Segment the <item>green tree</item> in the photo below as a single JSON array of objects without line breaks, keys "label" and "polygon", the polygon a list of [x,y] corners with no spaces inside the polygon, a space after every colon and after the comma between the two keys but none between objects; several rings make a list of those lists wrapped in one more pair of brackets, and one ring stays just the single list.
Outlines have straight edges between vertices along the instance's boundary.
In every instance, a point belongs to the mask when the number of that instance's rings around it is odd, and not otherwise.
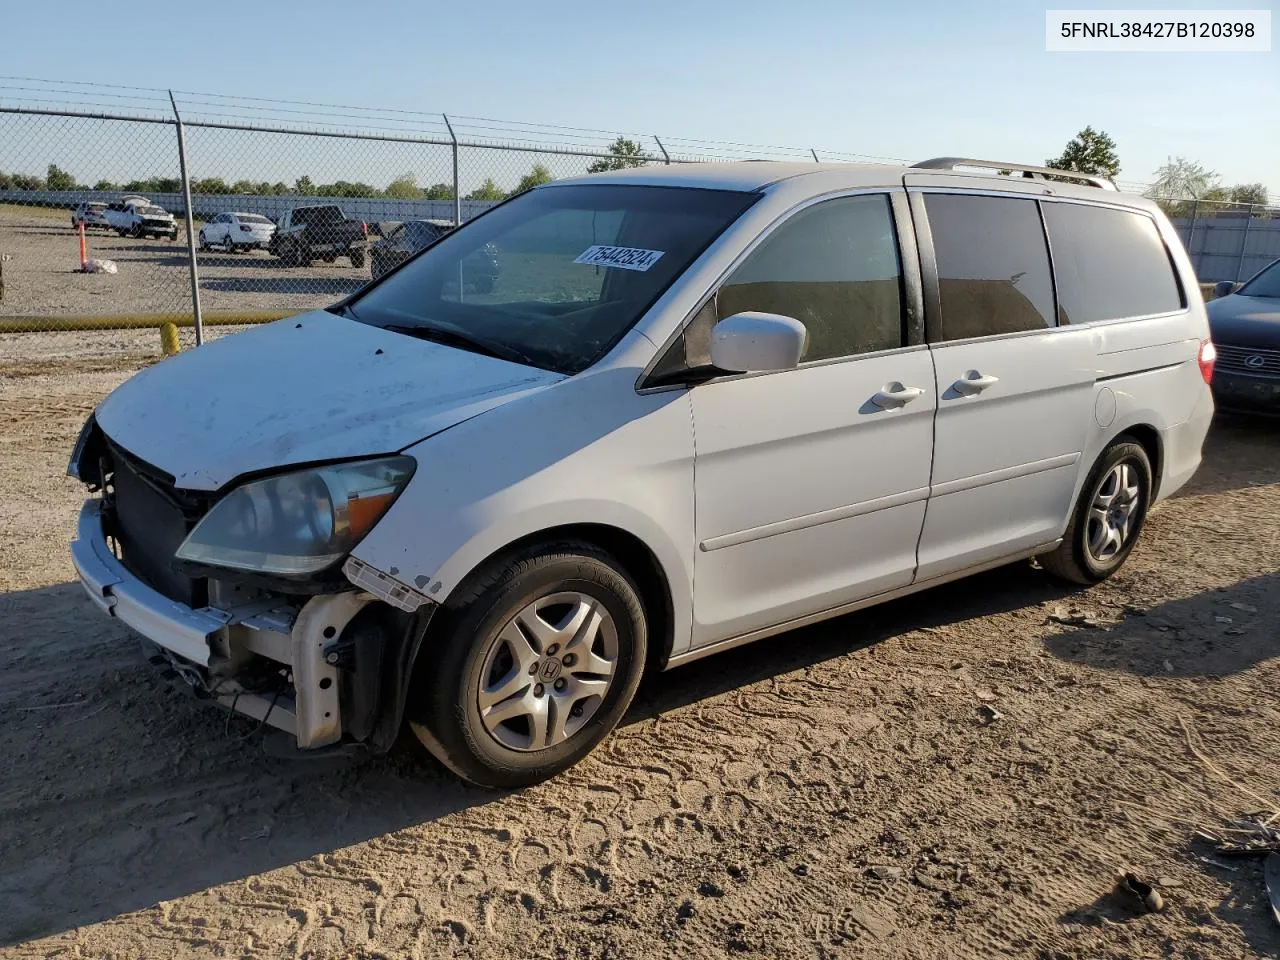
[{"label": "green tree", "polygon": [[535,165],[529,173],[522,177],[513,191],[512,195],[521,193],[543,184],[550,182],[554,179],[547,167],[540,163]]},{"label": "green tree", "polygon": [[289,187],[283,182],[277,182],[272,185],[269,192],[275,195],[284,195],[289,193]]},{"label": "green tree", "polygon": [[15,173],[10,176],[13,189],[33,191],[45,189],[45,179],[38,176]]},{"label": "green tree", "polygon": [[119,189],[117,184],[104,179],[96,182],[93,188],[96,191],[114,191]]},{"label": "green tree", "polygon": [[1269,199],[1267,189],[1264,184],[1259,182],[1248,184],[1238,184],[1229,188],[1229,199],[1237,203],[1257,204],[1264,205],[1269,204]]},{"label": "green tree", "polygon": [[481,185],[466,196],[467,200],[492,201],[503,200],[506,195],[496,184],[492,178],[486,178]]},{"label": "green tree", "polygon": [[1055,169],[1098,175],[1114,180],[1120,174],[1120,163],[1115,143],[1111,137],[1102,131],[1095,131],[1091,126],[1087,126],[1067,143],[1061,155],[1046,161],[1046,166]]},{"label": "green tree", "polygon": [[49,190],[68,191],[76,189],[76,180],[74,175],[62,170],[55,164],[50,163],[47,168],[45,188]]},{"label": "green tree", "polygon": [[315,194],[324,197],[354,198],[359,197],[371,197],[381,195],[379,191],[371,185],[360,182],[350,182],[343,180],[338,180],[331,184],[322,184],[315,189]]},{"label": "green tree", "polygon": [[237,194],[251,195],[262,192],[260,189],[261,184],[250,181],[245,178],[234,183],[230,188],[230,192]]},{"label": "green tree", "polygon": [[1204,167],[1200,164],[1182,157],[1170,157],[1165,164],[1156,170],[1156,179],[1148,192],[1148,196],[1167,199],[1199,199],[1207,192],[1217,186],[1219,178],[1217,173]]},{"label": "green tree", "polygon": [[649,159],[644,153],[639,144],[633,141],[619,136],[608,148],[609,157],[599,159],[588,165],[587,173],[595,173],[637,167],[645,165]]},{"label": "green tree", "polygon": [[417,184],[416,179],[412,173],[405,173],[394,179],[386,188],[385,194],[388,198],[405,200],[420,199],[423,195],[423,191]]},{"label": "green tree", "polygon": [[232,188],[220,176],[191,181],[191,189],[192,193],[212,195],[225,195],[233,192]]},{"label": "green tree", "polygon": [[316,195],[316,189],[310,177],[305,175],[296,180],[294,188],[296,193],[303,196],[312,196]]},{"label": "green tree", "polygon": [[452,185],[445,183],[436,183],[427,188],[424,194],[424,198],[430,200],[453,200],[454,194]]}]

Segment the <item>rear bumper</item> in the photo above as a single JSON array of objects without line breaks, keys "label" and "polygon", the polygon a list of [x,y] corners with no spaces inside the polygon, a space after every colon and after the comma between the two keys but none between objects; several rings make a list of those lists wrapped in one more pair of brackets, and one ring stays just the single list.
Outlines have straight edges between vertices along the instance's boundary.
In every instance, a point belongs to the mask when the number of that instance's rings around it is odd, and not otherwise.
[{"label": "rear bumper", "polygon": [[1168,429],[1163,439],[1163,474],[1159,486],[1157,499],[1162,500],[1174,494],[1190,480],[1201,463],[1203,445],[1211,424],[1215,407],[1211,391],[1204,387],[1190,417],[1182,423]]}]

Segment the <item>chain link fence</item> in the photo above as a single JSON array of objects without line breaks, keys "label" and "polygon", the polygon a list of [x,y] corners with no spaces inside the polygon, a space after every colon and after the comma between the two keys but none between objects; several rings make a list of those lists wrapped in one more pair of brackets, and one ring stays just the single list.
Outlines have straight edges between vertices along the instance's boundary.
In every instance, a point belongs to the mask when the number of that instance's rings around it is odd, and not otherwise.
[{"label": "chain link fence", "polygon": [[[181,347],[195,344],[197,313],[207,337],[327,305],[351,293],[427,241],[516,192],[547,181],[623,165],[755,158],[824,161],[887,159],[807,149],[644,137],[606,139],[598,132],[511,124],[416,114],[409,133],[394,125],[395,116],[354,130],[265,123],[259,117],[217,112],[218,103],[195,100],[181,108],[139,110],[137,115],[0,104],[0,358],[32,363],[157,355],[163,343],[156,329],[175,323]],[[1280,207],[1187,200],[1161,201],[1177,226],[1203,282],[1243,279],[1280,255]],[[179,153],[179,132],[185,140],[191,227]]]}]

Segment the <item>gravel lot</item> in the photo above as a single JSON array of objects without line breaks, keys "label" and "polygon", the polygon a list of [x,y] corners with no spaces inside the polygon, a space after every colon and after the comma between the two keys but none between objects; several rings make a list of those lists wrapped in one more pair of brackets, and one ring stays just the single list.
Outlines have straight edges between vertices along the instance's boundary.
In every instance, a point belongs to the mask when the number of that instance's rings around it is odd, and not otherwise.
[{"label": "gravel lot", "polygon": [[[183,698],[152,675],[125,630],[97,613],[74,582],[66,550],[81,492],[62,472],[83,415],[135,366],[124,354],[51,368],[33,360],[0,366],[0,614],[0,954],[9,957],[740,957],[1251,957],[1280,955],[1280,928],[1268,916],[1259,861],[1217,858],[1191,834],[1280,798],[1280,441],[1274,424],[1227,420],[1214,426],[1204,466],[1190,489],[1155,513],[1140,547],[1117,578],[1086,593],[1053,587],[1026,563],[709,659],[651,682],[620,731],[593,758],[560,779],[519,793],[493,794],[464,787],[407,751],[384,759],[289,761],[266,757],[251,725]],[[1140,915],[1111,893],[1118,868],[1157,882],[1168,905],[1163,913]],[[1188,749],[1187,730],[1229,780],[1221,779]]]},{"label": "gravel lot", "polygon": [[[185,231],[180,231],[179,240],[121,238],[111,231],[93,229],[88,232],[89,257],[115,261],[118,274],[79,274],[78,240],[66,211],[26,211],[7,204],[0,207],[0,253],[10,258],[4,265],[4,297],[0,304],[0,322],[5,316],[109,314],[141,314],[159,312],[190,312],[189,272],[186,260]],[[357,289],[369,279],[369,266],[354,270],[346,259],[302,269],[286,268],[264,251],[232,254],[213,252],[199,254],[202,308],[206,311],[300,311],[324,306]],[[112,331],[92,333],[110,339]]]}]

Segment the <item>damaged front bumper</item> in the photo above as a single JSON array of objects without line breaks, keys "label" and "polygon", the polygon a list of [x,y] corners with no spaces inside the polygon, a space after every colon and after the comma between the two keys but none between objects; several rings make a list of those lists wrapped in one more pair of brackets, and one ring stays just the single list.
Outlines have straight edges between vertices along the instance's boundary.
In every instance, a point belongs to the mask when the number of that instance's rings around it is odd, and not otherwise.
[{"label": "damaged front bumper", "polygon": [[90,498],[79,513],[78,537],[71,545],[73,563],[85,591],[100,609],[125,623],[157,646],[172,672],[200,695],[295,736],[299,749],[320,748],[345,739],[387,750],[398,732],[414,658],[434,605],[426,602],[412,612],[394,608],[365,590],[350,590],[307,598],[276,595],[194,609],[163,595],[134,575],[115,555],[104,528],[102,500]]}]

